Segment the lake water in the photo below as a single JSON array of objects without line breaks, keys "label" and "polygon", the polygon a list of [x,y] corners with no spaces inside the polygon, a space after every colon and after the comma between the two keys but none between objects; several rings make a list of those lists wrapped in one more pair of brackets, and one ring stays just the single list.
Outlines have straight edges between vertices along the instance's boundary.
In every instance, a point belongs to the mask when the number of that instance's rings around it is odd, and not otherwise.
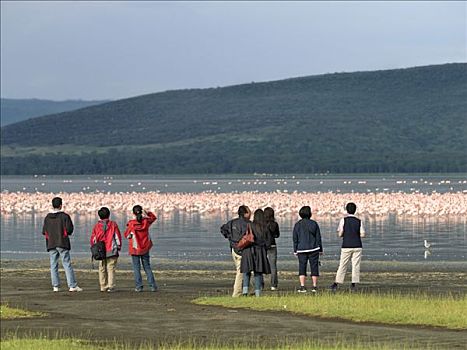
[{"label": "lake water", "polygon": [[[246,191],[267,191],[350,192],[416,192],[425,193],[466,192],[466,174],[434,176],[409,175],[371,175],[365,176],[293,175],[283,176],[265,175],[243,176],[180,176],[176,177],[134,176],[40,176],[1,177],[1,191],[46,192],[111,192],[130,191],[193,192],[212,191],[223,192]],[[418,217],[390,215],[384,216],[363,216],[368,236],[364,241],[364,258],[371,261],[399,261],[403,262],[432,261],[465,261],[467,254],[467,216]],[[230,261],[227,241],[220,234],[219,227],[230,218],[228,214],[204,214],[175,211],[170,213],[159,213],[159,220],[153,225],[151,232],[155,246],[153,255],[165,259],[203,261],[207,260]],[[33,258],[46,257],[45,244],[41,231],[44,215],[28,214],[1,215],[1,258]],[[89,257],[89,236],[96,219],[93,215],[71,214],[76,228],[72,240],[73,256]],[[341,242],[335,232],[340,217],[327,216],[315,217],[321,228],[325,253],[323,260],[338,260]],[[278,218],[282,236],[278,240],[279,260],[284,261],[296,261],[292,254],[292,228],[297,219],[295,215]],[[113,217],[123,229],[128,218],[126,213],[113,213]],[[425,238],[432,244],[432,250],[426,251],[422,243]]]}]

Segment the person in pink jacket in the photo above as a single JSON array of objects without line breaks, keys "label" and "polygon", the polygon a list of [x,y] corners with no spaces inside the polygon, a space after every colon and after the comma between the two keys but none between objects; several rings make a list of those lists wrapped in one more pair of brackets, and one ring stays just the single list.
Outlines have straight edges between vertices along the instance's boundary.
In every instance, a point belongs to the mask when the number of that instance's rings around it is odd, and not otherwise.
[{"label": "person in pink jacket", "polygon": [[151,268],[149,252],[153,245],[152,241],[149,234],[149,228],[157,219],[153,213],[145,210],[139,205],[135,205],[133,208],[133,213],[136,219],[129,220],[127,224],[127,228],[124,234],[125,238],[129,239],[129,253],[132,257],[135,283],[135,292],[143,292],[143,285],[141,273],[141,263],[146,274],[148,283],[151,291],[155,292],[158,288]]},{"label": "person in pink jacket", "polygon": [[122,239],[120,231],[118,226],[115,222],[110,220],[110,210],[106,207],[102,207],[98,212],[99,220],[93,228],[90,240],[91,246],[96,243],[101,241],[105,242],[106,252],[106,259],[99,261],[99,283],[101,292],[113,292],[115,288],[115,273],[119,252],[121,249]]}]

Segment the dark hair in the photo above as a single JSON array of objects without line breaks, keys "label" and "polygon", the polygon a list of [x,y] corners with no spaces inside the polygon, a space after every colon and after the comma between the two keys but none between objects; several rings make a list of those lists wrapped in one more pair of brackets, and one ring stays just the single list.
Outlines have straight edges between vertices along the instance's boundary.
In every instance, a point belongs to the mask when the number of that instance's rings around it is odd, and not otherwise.
[{"label": "dark hair", "polygon": [[240,217],[244,217],[248,212],[249,211],[247,206],[243,205],[241,205],[238,209],[238,216]]},{"label": "dark hair", "polygon": [[261,209],[257,209],[254,213],[253,222],[252,224],[255,235],[261,238],[265,239],[266,237],[266,225],[264,211]]},{"label": "dark hair", "polygon": [[62,205],[62,198],[58,197],[54,197],[52,200],[52,205],[54,209],[59,209]]},{"label": "dark hair", "polygon": [[357,207],[355,203],[351,202],[350,202],[346,205],[346,209],[347,213],[351,214],[351,215],[355,214]]},{"label": "dark hair", "polygon": [[266,207],[264,210],[264,215],[265,221],[266,223],[273,222],[275,221],[274,212],[273,208],[270,207]]},{"label": "dark hair", "polygon": [[107,207],[103,207],[98,210],[98,214],[99,218],[103,220],[104,219],[108,219],[110,216],[110,211]]},{"label": "dark hair", "polygon": [[136,215],[136,219],[138,222],[142,222],[143,216],[143,209],[141,205],[135,205],[132,210],[134,215]]},{"label": "dark hair", "polygon": [[303,219],[310,219],[312,215],[311,209],[310,206],[303,206],[299,211],[299,216]]}]

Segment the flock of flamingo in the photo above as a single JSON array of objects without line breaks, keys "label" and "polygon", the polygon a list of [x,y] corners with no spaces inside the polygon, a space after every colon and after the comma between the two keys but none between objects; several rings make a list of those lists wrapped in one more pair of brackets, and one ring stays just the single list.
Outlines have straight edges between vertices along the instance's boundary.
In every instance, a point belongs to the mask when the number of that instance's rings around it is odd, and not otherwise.
[{"label": "flock of flamingo", "polygon": [[95,213],[102,206],[106,206],[115,212],[129,212],[135,203],[158,213],[166,213],[178,210],[189,213],[212,214],[223,212],[235,213],[239,205],[246,204],[252,209],[270,206],[275,209],[277,216],[284,216],[297,213],[300,207],[304,205],[310,205],[314,213],[320,215],[340,215],[344,213],[344,205],[351,200],[358,205],[358,213],[372,215],[383,215],[392,214],[414,216],[426,216],[467,215],[467,193],[463,192],[422,194],[422,193],[312,193],[255,192],[223,193],[208,192],[196,193],[161,193],[152,191],[140,193],[133,192],[101,193],[47,193],[39,192],[33,193],[4,191],[1,195],[1,215],[24,213],[45,213],[51,210],[51,198],[58,195],[63,198],[65,211],[69,213]]}]

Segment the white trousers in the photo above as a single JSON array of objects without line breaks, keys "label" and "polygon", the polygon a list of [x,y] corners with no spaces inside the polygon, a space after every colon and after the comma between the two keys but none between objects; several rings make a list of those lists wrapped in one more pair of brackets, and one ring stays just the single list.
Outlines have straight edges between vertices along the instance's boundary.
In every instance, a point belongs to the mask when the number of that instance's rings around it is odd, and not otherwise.
[{"label": "white trousers", "polygon": [[362,254],[362,248],[341,248],[341,254],[339,267],[337,271],[336,278],[335,282],[341,284],[344,282],[345,275],[350,261],[352,262],[352,283],[360,283],[360,266]]}]

